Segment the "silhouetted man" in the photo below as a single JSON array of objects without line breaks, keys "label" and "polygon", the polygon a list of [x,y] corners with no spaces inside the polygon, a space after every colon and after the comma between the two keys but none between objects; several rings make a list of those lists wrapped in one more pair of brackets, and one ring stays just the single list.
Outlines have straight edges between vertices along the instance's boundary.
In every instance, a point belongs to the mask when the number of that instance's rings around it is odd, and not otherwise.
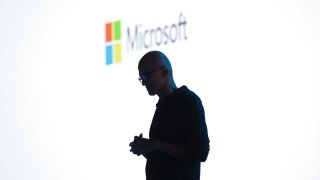
[{"label": "silhouetted man", "polygon": [[134,141],[130,142],[131,152],[137,155],[144,155],[147,160],[145,172],[146,171],[146,180],[200,180],[200,163],[206,161],[209,151],[209,139],[206,126],[204,109],[200,98],[195,93],[191,91],[185,86],[177,87],[174,81],[173,77],[171,64],[166,55],[159,51],[150,51],[143,56],[139,62],[138,66],[140,81],[146,88],[150,96],[157,95],[159,99],[156,105],[156,110],[153,117],[149,133],[149,139],[142,137],[142,134],[134,137]]}]

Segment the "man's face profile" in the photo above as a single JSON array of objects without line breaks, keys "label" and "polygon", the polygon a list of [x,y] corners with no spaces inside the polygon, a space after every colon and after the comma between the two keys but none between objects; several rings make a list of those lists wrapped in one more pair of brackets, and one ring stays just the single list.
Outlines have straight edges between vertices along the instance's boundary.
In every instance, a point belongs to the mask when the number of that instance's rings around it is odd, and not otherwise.
[{"label": "man's face profile", "polygon": [[161,78],[161,70],[163,67],[163,65],[159,64],[159,59],[157,58],[151,58],[153,59],[148,58],[150,59],[145,59],[140,62],[139,65],[139,80],[142,84],[142,85],[146,86],[147,92],[148,90],[149,95],[156,95],[159,90],[161,86],[160,82]]}]

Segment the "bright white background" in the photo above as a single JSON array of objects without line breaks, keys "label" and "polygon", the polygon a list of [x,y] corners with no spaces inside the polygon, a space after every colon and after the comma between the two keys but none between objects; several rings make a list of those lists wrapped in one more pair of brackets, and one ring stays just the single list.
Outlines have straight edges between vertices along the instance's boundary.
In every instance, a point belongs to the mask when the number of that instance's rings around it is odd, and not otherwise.
[{"label": "bright white background", "polygon": [[[316,180],[320,179],[320,72],[320,3],[316,0],[271,0],[267,1],[247,0],[241,1],[233,0],[197,1],[193,2],[177,1],[92,1],[66,0],[47,1],[39,0],[0,0],[0,180],[61,180],[144,179],[144,159],[130,154],[128,145],[135,135],[142,133],[147,137],[157,97],[150,97],[138,81],[137,63],[140,57],[149,50],[158,49],[166,53],[172,62],[176,83],[180,86],[185,84],[202,98],[205,107],[208,129],[211,142],[211,150],[207,161],[202,164],[202,180],[231,180]],[[178,16],[181,12],[186,16],[188,40],[150,49],[131,52],[126,52],[125,31],[123,30],[123,52],[122,63],[109,66],[105,65],[104,24],[118,19],[122,21],[123,28],[141,23],[146,26],[154,27],[178,22]]]}]

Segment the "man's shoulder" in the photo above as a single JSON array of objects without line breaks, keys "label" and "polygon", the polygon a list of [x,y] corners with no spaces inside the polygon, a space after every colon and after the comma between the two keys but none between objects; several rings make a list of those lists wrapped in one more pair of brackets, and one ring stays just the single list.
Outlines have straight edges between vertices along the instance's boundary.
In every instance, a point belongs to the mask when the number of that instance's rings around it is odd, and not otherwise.
[{"label": "man's shoulder", "polygon": [[186,85],[181,86],[179,89],[178,87],[177,93],[177,97],[179,97],[179,99],[183,99],[187,101],[201,101],[200,97],[193,91],[189,89]]}]

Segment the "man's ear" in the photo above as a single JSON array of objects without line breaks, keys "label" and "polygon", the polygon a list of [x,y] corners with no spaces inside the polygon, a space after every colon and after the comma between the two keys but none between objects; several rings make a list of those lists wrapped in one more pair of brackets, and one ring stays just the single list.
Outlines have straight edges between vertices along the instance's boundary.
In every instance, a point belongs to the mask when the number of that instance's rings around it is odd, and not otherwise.
[{"label": "man's ear", "polygon": [[169,74],[168,70],[166,68],[162,68],[162,70],[163,74],[167,77]]},{"label": "man's ear", "polygon": [[165,68],[162,69],[163,77],[164,78],[168,80],[169,78],[169,71]]}]

